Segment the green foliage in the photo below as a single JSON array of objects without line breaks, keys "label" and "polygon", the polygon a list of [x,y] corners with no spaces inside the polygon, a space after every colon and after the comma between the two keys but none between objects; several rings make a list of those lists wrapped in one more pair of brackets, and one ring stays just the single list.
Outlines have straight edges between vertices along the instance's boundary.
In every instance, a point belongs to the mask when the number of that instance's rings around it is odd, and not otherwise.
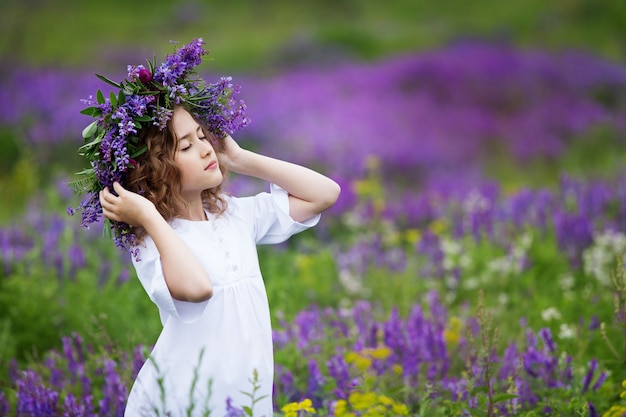
[{"label": "green foliage", "polygon": [[[368,58],[441,45],[464,36],[506,39],[522,44],[547,48],[580,48],[591,49],[619,59],[624,53],[622,40],[626,23],[626,12],[622,1],[609,1],[598,4],[592,0],[503,2],[492,0],[434,2],[407,0],[394,0],[390,2],[325,1],[303,4],[272,0],[261,2],[242,1],[196,2],[124,2],[117,0],[102,4],[64,0],[60,2],[39,4],[34,10],[28,3],[11,1],[3,5],[3,19],[0,55],[30,65],[62,65],[106,67],[111,62],[111,51],[128,49],[130,39],[136,45],[166,45],[169,40],[185,41],[201,35],[211,44],[217,44],[215,66],[220,69],[265,68],[275,65],[268,57],[276,56],[295,39],[309,38],[313,45],[341,47],[349,54]],[[161,55],[166,51],[164,46],[157,54]]]},{"label": "green foliage", "polygon": [[[108,345],[114,344],[127,350],[141,343],[151,343],[156,339],[160,326],[155,308],[147,298],[138,280],[134,279],[134,271],[129,270],[129,262],[122,259],[118,249],[114,247],[110,241],[100,238],[85,230],[77,234],[75,220],[63,214],[45,214],[43,218],[33,224],[24,223],[24,219],[12,226],[21,231],[27,249],[22,258],[12,261],[12,257],[5,258],[0,274],[0,340],[4,342],[0,351],[0,363],[5,364],[14,357],[21,361],[37,360],[50,349],[60,347],[61,337],[77,332],[89,343]],[[52,209],[63,203],[58,194],[49,191],[49,198],[42,194],[38,202]],[[85,259],[73,260],[71,254],[79,247]],[[136,326],[136,317],[141,317],[142,326]]]},{"label": "green foliage", "polygon": [[[341,301],[343,294],[337,279],[337,270],[333,254],[330,248],[325,249],[318,246],[316,249],[310,248],[308,250],[295,248],[280,250],[269,247],[259,247],[259,261],[265,281],[270,304],[275,311],[280,311],[281,316],[290,319],[305,306],[312,304],[327,305],[335,305]],[[299,243],[303,239],[298,239]]]}]

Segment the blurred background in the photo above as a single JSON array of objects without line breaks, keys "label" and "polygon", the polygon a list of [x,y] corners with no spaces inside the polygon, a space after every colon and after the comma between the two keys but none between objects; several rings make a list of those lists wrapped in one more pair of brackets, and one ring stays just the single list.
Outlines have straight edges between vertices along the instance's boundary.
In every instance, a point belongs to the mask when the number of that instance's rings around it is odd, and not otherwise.
[{"label": "blurred background", "polygon": [[159,57],[170,50],[168,40],[183,42],[194,37],[204,37],[216,60],[210,67],[224,71],[263,72],[282,69],[298,63],[329,65],[343,59],[376,60],[396,54],[440,47],[460,39],[470,38],[512,43],[524,47],[541,47],[549,50],[571,48],[589,50],[611,59],[622,59],[625,52],[623,40],[626,6],[619,0],[568,0],[511,2],[446,0],[435,3],[426,1],[392,0],[385,3],[353,0],[293,2],[275,0],[249,1],[128,1],[115,0],[100,4],[86,4],[80,1],[19,1],[5,0],[2,7],[2,37],[0,45],[4,68],[14,66],[116,70],[120,65],[154,53]]}]

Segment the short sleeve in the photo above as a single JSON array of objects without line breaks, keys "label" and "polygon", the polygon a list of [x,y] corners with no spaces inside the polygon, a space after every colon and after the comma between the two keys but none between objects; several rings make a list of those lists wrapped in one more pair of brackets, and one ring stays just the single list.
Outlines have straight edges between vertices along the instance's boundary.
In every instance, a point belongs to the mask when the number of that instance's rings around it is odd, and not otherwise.
[{"label": "short sleeve", "polygon": [[322,215],[318,214],[305,222],[298,222],[292,219],[289,214],[289,202],[288,193],[280,187],[274,184],[270,184],[270,193],[260,193],[254,197],[255,203],[255,239],[257,244],[274,244],[283,242],[292,236],[316,225]]},{"label": "short sleeve", "polygon": [[158,307],[162,324],[164,325],[168,318],[172,317],[184,323],[190,323],[196,321],[205,309],[209,300],[198,303],[194,303],[177,300],[173,298],[166,283],[161,263],[160,255],[152,239],[148,236],[146,236],[142,245],[135,247],[139,250],[137,259],[133,256],[132,261],[140,281],[149,297]]}]

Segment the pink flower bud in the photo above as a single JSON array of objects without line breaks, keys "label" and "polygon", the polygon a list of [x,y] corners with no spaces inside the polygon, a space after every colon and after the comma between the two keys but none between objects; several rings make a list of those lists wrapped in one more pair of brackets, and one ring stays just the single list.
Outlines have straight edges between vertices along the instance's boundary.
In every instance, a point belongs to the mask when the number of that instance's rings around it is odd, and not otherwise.
[{"label": "pink flower bud", "polygon": [[141,82],[145,84],[150,82],[151,80],[152,82],[152,73],[147,69],[143,68],[138,71],[138,77]]}]

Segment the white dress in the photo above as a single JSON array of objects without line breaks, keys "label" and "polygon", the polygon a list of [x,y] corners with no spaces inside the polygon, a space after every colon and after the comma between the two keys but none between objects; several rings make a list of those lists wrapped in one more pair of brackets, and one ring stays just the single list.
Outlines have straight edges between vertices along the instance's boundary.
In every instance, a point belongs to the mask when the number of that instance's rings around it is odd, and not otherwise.
[{"label": "white dress", "polygon": [[260,388],[254,396],[265,397],[254,405],[253,412],[255,417],[272,417],[273,357],[272,334],[267,296],[257,257],[256,244],[280,243],[297,233],[315,225],[319,220],[319,215],[303,223],[295,222],[289,215],[288,195],[282,188],[272,184],[271,192],[243,198],[227,197],[228,211],[217,218],[207,212],[208,221],[192,221],[177,219],[170,222],[176,232],[203,264],[212,280],[214,294],[210,300],[200,303],[185,302],[173,299],[165,283],[159,256],[153,241],[147,236],[140,248],[139,261],[133,260],[139,279],[150,298],[158,307],[163,328],[149,358],[142,367],[130,392],[124,417],[163,416],[203,416],[208,408],[212,417],[223,417],[226,413],[226,401],[230,397],[233,406],[240,408],[251,405],[250,398],[241,392],[252,393],[253,386],[250,381],[256,371]]}]

